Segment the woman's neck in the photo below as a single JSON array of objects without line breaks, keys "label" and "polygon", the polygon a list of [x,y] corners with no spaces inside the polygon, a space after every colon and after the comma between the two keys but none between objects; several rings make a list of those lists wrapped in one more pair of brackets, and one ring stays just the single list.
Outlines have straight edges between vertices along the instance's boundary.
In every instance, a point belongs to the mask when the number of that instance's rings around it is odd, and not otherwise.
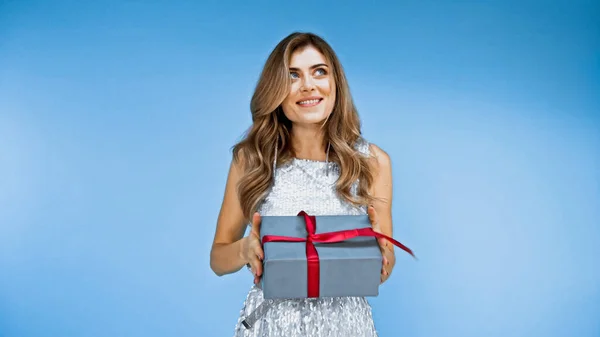
[{"label": "woman's neck", "polygon": [[326,154],[326,150],[323,145],[323,140],[324,136],[323,132],[319,126],[312,128],[293,127],[291,134],[291,144],[295,154],[295,157],[302,159],[317,160],[325,160]]}]

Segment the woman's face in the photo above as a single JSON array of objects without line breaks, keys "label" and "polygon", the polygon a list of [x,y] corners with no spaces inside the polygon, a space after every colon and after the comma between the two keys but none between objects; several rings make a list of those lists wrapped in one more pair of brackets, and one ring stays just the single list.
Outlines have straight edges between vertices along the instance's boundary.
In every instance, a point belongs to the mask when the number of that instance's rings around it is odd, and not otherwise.
[{"label": "woman's face", "polygon": [[286,117],[295,124],[314,124],[321,123],[328,118],[332,111],[334,106],[336,95],[335,83],[330,66],[323,55],[315,48],[311,46],[307,46],[294,52],[291,57],[289,73],[291,78],[291,88],[290,92],[282,104],[283,111]]}]

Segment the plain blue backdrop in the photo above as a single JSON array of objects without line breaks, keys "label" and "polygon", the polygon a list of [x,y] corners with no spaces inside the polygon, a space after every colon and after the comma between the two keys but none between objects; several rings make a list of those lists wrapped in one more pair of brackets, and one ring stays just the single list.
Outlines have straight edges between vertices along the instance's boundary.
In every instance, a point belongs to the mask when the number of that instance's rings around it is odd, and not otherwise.
[{"label": "plain blue backdrop", "polygon": [[250,125],[249,100],[265,59],[278,41],[293,31],[311,31],[326,37],[340,56],[362,119],[364,136],[387,151],[393,160],[395,237],[415,250],[419,262],[398,250],[399,261],[391,279],[382,286],[380,297],[370,299],[380,335],[404,337],[487,336],[600,337],[600,6],[597,1],[473,1],[333,2],[57,1],[21,1],[0,1],[0,337],[69,336],[230,336],[253,278],[246,271],[218,278],[209,268],[209,254],[231,155],[230,149]]}]

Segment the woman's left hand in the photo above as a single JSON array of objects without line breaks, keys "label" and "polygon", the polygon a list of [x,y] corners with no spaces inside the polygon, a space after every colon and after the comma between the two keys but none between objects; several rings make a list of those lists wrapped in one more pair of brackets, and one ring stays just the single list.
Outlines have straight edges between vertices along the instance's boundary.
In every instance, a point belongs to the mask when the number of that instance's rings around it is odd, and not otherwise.
[{"label": "woman's left hand", "polygon": [[[383,258],[382,268],[381,273],[381,283],[384,283],[389,277],[395,264],[395,258],[394,249],[393,245],[383,238],[377,238],[381,251]],[[378,215],[373,206],[368,206],[368,214],[373,230],[376,232],[384,234],[380,229]]]}]

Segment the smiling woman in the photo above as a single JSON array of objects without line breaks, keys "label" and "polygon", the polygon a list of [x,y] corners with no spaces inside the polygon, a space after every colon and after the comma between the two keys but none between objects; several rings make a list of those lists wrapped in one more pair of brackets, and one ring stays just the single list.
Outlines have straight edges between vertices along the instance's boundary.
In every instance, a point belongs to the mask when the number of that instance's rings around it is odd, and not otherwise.
[{"label": "smiling woman", "polygon": [[292,56],[290,62],[290,68],[291,87],[290,94],[287,96],[282,104],[283,111],[288,120],[295,124],[296,130],[306,125],[311,125],[326,121],[333,109],[336,96],[335,84],[333,79],[329,74],[327,62],[324,56],[314,47],[309,45],[295,52]]},{"label": "smiling woman", "polygon": [[[370,305],[364,297],[313,298],[289,300],[270,308],[248,330],[244,325],[244,318],[255,311],[264,301],[262,290],[256,286],[261,279],[264,254],[259,240],[261,216],[283,215],[294,216],[302,209],[313,215],[353,215],[368,214],[374,230],[392,237],[391,209],[392,187],[390,161],[386,153],[361,137],[359,117],[351,97],[345,75],[337,57],[332,49],[322,38],[310,33],[293,33],[281,41],[269,56],[257,85],[251,104],[253,123],[246,137],[235,146],[211,254],[211,267],[217,275],[233,273],[248,265],[253,275],[255,284],[249,292],[235,329],[235,336],[366,336],[376,336]],[[382,283],[389,277],[395,262],[392,246],[380,239],[383,261],[381,277]],[[243,237],[248,222],[252,225],[249,236]]]}]

